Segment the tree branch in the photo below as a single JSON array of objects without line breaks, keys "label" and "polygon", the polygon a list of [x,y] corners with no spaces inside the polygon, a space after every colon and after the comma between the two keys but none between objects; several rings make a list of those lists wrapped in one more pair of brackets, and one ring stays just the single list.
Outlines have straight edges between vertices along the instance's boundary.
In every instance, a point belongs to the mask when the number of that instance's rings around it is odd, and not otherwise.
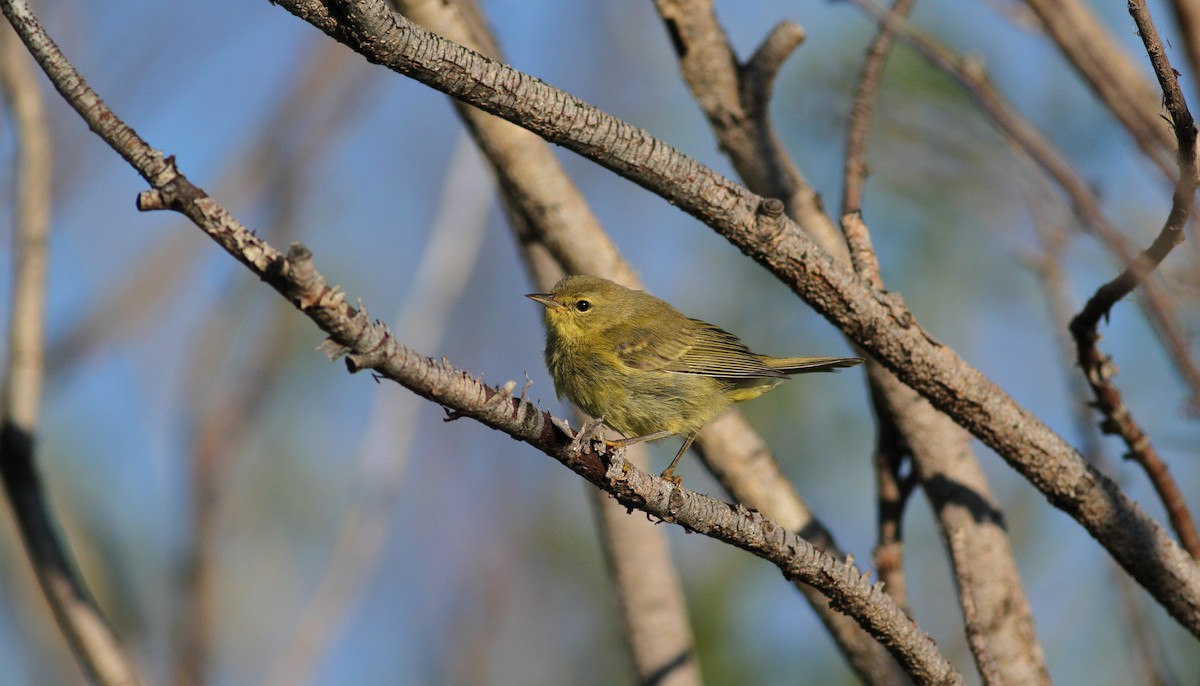
[{"label": "tree branch", "polygon": [[1145,155],[1172,182],[1176,171],[1172,158],[1176,142],[1160,117],[1160,98],[1143,77],[1135,61],[1126,54],[1085,3],[1075,0],[1026,0],[1041,21],[1047,33],[1080,75],[1128,132]]},{"label": "tree branch", "polygon": [[[1091,468],[1069,444],[974,368],[929,336],[895,294],[878,293],[837,265],[785,216],[769,232],[757,219],[762,199],[637,129],[619,121],[546,84],[430,34],[374,2],[337,5],[338,11],[349,10],[357,28],[350,35],[343,32],[342,21],[318,0],[279,0],[278,4],[355,48],[371,61],[385,65],[476,106],[517,123],[648,188],[713,227],[745,253],[763,264],[803,299],[915,389],[991,447],[1041,491],[1050,502],[1077,520],[1188,630],[1200,636],[1200,570],[1160,526],[1108,478]],[[240,256],[242,247],[218,230],[213,237]],[[160,161],[148,171],[166,174],[167,165]],[[253,247],[243,261],[259,254]]]},{"label": "tree branch", "polygon": [[[349,358],[363,362],[377,362],[386,368],[406,372],[408,381],[424,395],[452,404],[459,413],[495,423],[510,422],[511,432],[554,448],[558,452],[563,452],[565,438],[553,432],[543,416],[533,417],[526,413],[527,405],[495,389],[489,394],[482,385],[430,360],[417,358],[411,351],[398,346],[385,332],[370,337],[365,315],[350,308],[314,274],[304,252],[299,249],[287,260],[281,259],[277,252],[241,231],[230,231],[223,211],[174,172],[174,167],[154,151],[133,150],[130,155],[147,164],[137,168],[157,183],[157,193],[146,195],[144,206],[173,206],[188,213],[231,252],[278,288],[276,276],[296,279],[302,288],[284,288],[288,297],[326,327],[338,340],[352,342],[357,353]],[[743,227],[749,231],[748,240],[776,238],[786,250],[781,254],[795,263],[792,270],[782,270],[787,275],[796,278],[795,288],[821,304],[821,308],[830,318],[870,339],[875,340],[858,329],[858,325],[887,321],[892,314],[905,330],[913,330],[907,335],[899,334],[899,343],[875,342],[883,357],[898,366],[900,351],[893,349],[901,343],[911,343],[917,358],[917,369],[929,366],[931,350],[919,342],[924,336],[906,315],[899,303],[883,301],[872,305],[870,294],[861,287],[846,282],[845,276],[828,269],[827,260],[808,243],[794,240],[791,236],[756,236],[755,225],[749,220],[752,200],[730,185],[715,184],[724,191],[706,201],[714,206],[696,206],[696,200],[689,199],[689,211],[713,216],[713,222],[728,228]],[[1178,567],[1170,543],[1160,541],[1157,527],[1103,479],[1089,483],[1082,482],[1095,476],[1075,467],[1069,458],[1065,463],[1048,459],[1061,478],[1039,471],[1050,465],[1030,465],[1040,483],[1045,482],[1055,498],[1075,510],[1079,510],[1079,501],[1098,492],[1102,507],[1093,515],[1077,515],[1088,520],[1099,537],[1108,538],[1110,527],[1120,530],[1123,524],[1132,524],[1148,542],[1135,544],[1132,552],[1114,553],[1126,556],[1127,565],[1146,582],[1167,582],[1168,590],[1187,595],[1194,590],[1193,579],[1189,577],[1188,567]],[[1044,457],[1054,457],[1062,442],[1003,395],[991,402],[977,402],[978,397],[969,392],[961,401],[961,405],[976,405],[987,417],[978,421],[978,431],[996,443],[1003,443],[1003,426],[1020,426],[1015,420],[1026,419],[1026,426],[1032,426],[1031,448]],[[932,396],[942,397],[944,406],[952,408],[956,404],[954,390],[965,384],[969,390],[978,384],[986,386],[983,380],[967,371],[967,379],[956,381],[949,377],[935,378],[947,383],[946,395],[927,384],[922,387]],[[463,96],[482,101],[511,84],[484,83],[468,78]],[[835,314],[838,307],[845,309],[847,295],[865,294],[866,313],[853,317]],[[643,501],[655,500],[655,509],[677,518],[689,511],[661,505],[663,493],[642,493],[633,488]],[[1142,567],[1137,554],[1160,544],[1165,550],[1164,559],[1147,561],[1148,568]],[[581,471],[599,480],[604,471],[589,460],[573,462]],[[107,123],[89,119],[90,125],[111,141],[110,134],[126,131],[110,127]],[[5,5],[6,14],[17,5],[22,17],[17,23],[29,28],[28,8],[14,0]],[[655,174],[664,175],[659,157],[649,157],[641,161],[654,161],[649,167]],[[1195,601],[1183,600],[1181,605],[1171,609],[1178,619],[1189,601],[1194,615]],[[1008,451],[1010,460],[1020,462],[1021,444]],[[33,39],[35,52],[46,58],[46,45]],[[70,83],[60,83],[59,87],[70,94],[77,86]],[[1151,583],[1152,588],[1164,603],[1164,591],[1155,583]],[[619,471],[614,477],[626,475],[618,458],[612,458]],[[527,79],[519,84],[537,90],[539,85]],[[759,249],[749,242],[746,251],[757,254]],[[712,188],[712,182],[701,180],[701,188]],[[763,524],[761,531],[774,535],[774,530]],[[657,148],[658,154],[671,158],[670,152]],[[630,474],[655,482],[631,469]],[[431,72],[422,72],[427,79],[436,80]],[[52,75],[59,70],[56,65],[48,68]],[[329,309],[345,316],[333,318]],[[958,361],[950,354],[949,361],[958,366]],[[487,403],[498,397],[502,399],[491,406]],[[83,104],[79,108],[86,112],[92,108]],[[612,158],[600,153],[602,158],[611,162]],[[637,501],[622,491],[622,497]],[[450,70],[450,77],[462,75]],[[680,488],[673,492],[686,495]],[[763,254],[763,261],[773,260]],[[1122,536],[1118,535],[1115,543],[1120,543]],[[693,187],[686,194],[690,198]]]},{"label": "tree branch", "polygon": [[[641,287],[635,272],[622,258],[545,142],[527,131],[458,102],[458,111],[493,164],[505,198],[510,221],[535,282],[545,291],[558,278],[545,272],[589,273],[604,276],[633,287]],[[769,448],[735,409],[712,423],[700,435],[695,445],[710,470],[735,500],[757,510],[837,556],[841,555],[833,540],[783,476]],[[629,640],[639,679],[660,678],[664,661],[682,654],[679,645],[663,627],[676,625],[667,617],[677,593],[665,581],[665,572],[647,570],[646,554],[639,553],[635,571],[613,570],[617,580],[650,574],[661,580],[653,590],[644,583],[617,585],[621,610],[638,612],[641,618],[625,616],[630,636],[653,637],[653,641]],[[824,596],[808,585],[796,584],[829,631],[853,669],[870,683],[901,682],[906,678],[883,648],[846,616],[833,610]],[[497,50],[494,39],[482,27],[484,23],[459,3],[404,1],[404,14],[442,35],[464,44],[480,42],[491,52]],[[760,83],[768,84],[800,29],[793,24],[781,24],[758,54],[755,71]],[[606,522],[605,535],[609,540],[630,539],[640,530],[643,522],[615,524],[629,518],[611,501],[599,511]],[[680,662],[666,675],[668,679],[685,678],[693,662]],[[649,623],[651,631],[633,631],[634,623]],[[661,594],[657,599],[645,599],[649,590]],[[543,265],[546,255],[553,265]],[[614,554],[614,563],[625,559]]]},{"label": "tree branch", "polygon": [[[203,202],[209,219],[199,219],[208,234],[215,230],[240,234],[241,241],[263,260],[241,260],[330,336],[333,355],[345,354],[350,372],[369,369],[448,409],[450,419],[469,417],[536,447],[607,492],[623,504],[746,550],[776,564],[788,579],[796,579],[817,587],[842,611],[850,615],[881,641],[920,683],[961,683],[961,678],[937,652],[932,643],[868,578],[847,563],[842,563],[758,513],[674,486],[632,466],[620,451],[607,455],[602,449],[576,453],[571,451],[571,437],[560,428],[566,424],[512,394],[515,382],[498,389],[453,368],[447,361],[437,362],[405,347],[381,324],[371,322],[365,310],[356,310],[345,303],[343,294],[328,286],[313,265],[311,252],[297,243],[284,256],[231,220],[215,219],[224,212],[211,199],[196,197],[191,203]],[[143,209],[166,209],[154,196],[143,194]],[[180,175],[163,189],[187,183]],[[191,216],[176,200],[169,205]]]},{"label": "tree branch", "polygon": [[369,369],[448,409],[448,420],[469,417],[538,448],[615,497],[622,504],[736,546],[773,562],[787,578],[802,581],[823,591],[835,607],[855,618],[865,629],[883,643],[919,683],[962,684],[962,678],[937,651],[935,645],[881,590],[850,564],[840,562],[760,514],[670,484],[632,466],[620,451],[606,455],[603,446],[574,453],[563,423],[513,393],[515,382],[498,389],[453,368],[448,361],[427,358],[401,344],[381,323],[371,321],[365,309],[349,307],[340,291],[329,286],[316,269],[309,250],[295,243],[285,255],[241,226],[231,215],[179,172],[171,159],[151,147],[109,110],[52,42],[23,0],[3,0],[0,5],[60,92],[96,132],[153,186],[138,197],[140,210],[172,209],[185,215],[240,262],[277,291],[328,334],[331,357],[344,355],[350,372]]},{"label": "tree branch", "polygon": [[[636,288],[637,277],[608,237],[583,196],[561,166],[555,154],[542,139],[513,124],[451,99],[461,119],[493,168],[511,230],[538,291],[547,292],[564,272],[599,274]],[[616,603],[624,628],[623,637],[631,657],[630,669],[635,683],[656,683],[662,686],[691,686],[701,681],[688,612],[678,571],[673,564],[665,532],[611,500],[602,491],[591,492],[599,536],[608,564]],[[500,48],[474,2],[434,0],[392,0],[405,15],[441,35],[500,59]],[[644,448],[628,451],[629,460],[643,469],[648,458]]]},{"label": "tree branch", "polygon": [[1196,129],[1173,70],[1144,2],[1140,0],[1130,0],[1129,7],[1164,95],[1164,101],[1178,141],[1177,161],[1179,172],[1170,211],[1162,229],[1151,245],[1139,254],[1117,277],[1101,286],[1071,322],[1070,330],[1076,343],[1078,361],[1094,394],[1097,408],[1106,417],[1101,426],[1105,432],[1119,434],[1129,450],[1128,456],[1143,466],[1162,500],[1183,547],[1195,558],[1200,559],[1200,540],[1184,496],[1147,436],[1133,417],[1112,380],[1116,370],[1110,359],[1098,349],[1100,318],[1107,318],[1113,306],[1144,282],[1176,245],[1184,240],[1184,227],[1193,207],[1197,186]]},{"label": "tree branch", "polygon": [[1189,65],[1191,67],[1193,88],[1197,85],[1197,77],[1200,77],[1200,3],[1196,0],[1171,0],[1170,4],[1176,24],[1183,40]]},{"label": "tree branch", "polygon": [[[961,594],[976,599],[982,621],[972,626],[987,629],[987,637],[971,637],[989,644],[988,652],[999,656],[1004,672],[1013,683],[1039,683],[1048,680],[1042,653],[1008,540],[967,434],[877,363],[869,361],[866,367],[878,429],[877,457],[911,457],[916,467],[900,484],[894,477],[895,460],[878,468],[879,540],[875,559],[886,590],[902,606],[906,605],[900,524],[907,497],[918,477],[922,480],[948,546],[950,535],[963,531],[974,555],[954,557]],[[659,13],[668,19],[685,78],[709,120],[721,146],[753,191],[779,193],[790,216],[807,218],[803,225],[827,252],[851,263],[860,277],[880,292],[884,286],[866,225],[858,213],[844,214],[841,225],[847,245],[840,244],[829,220],[789,156],[775,136],[764,97],[750,97],[758,89],[745,82],[746,67],[728,75],[713,72],[737,61],[710,2],[699,0],[658,0]],[[858,137],[864,154],[867,117],[860,117]],[[868,60],[867,70],[879,67],[878,57]],[[728,123],[725,111],[739,114]],[[870,97],[870,88],[859,98]]]},{"label": "tree branch", "polygon": [[[279,0],[280,5],[354,48],[372,62],[382,64],[489,112],[505,118],[582,155],[646,187],[711,226],[746,253],[763,264],[819,312],[925,397],[995,450],[1060,508],[1081,523],[1183,625],[1200,636],[1200,569],[1138,505],[1126,497],[1116,484],[1090,467],[1070,445],[988,379],[926,333],[896,295],[876,292],[836,264],[785,216],[769,231],[757,220],[762,199],[634,127],[629,126],[544,83],[428,33],[375,2],[336,3],[338,17],[319,0]],[[355,27],[347,32],[342,22]]]},{"label": "tree branch", "polygon": [[[866,58],[860,70],[848,119],[847,140],[845,151],[842,210],[843,216],[862,211],[862,189],[868,170],[866,159],[866,140],[870,127],[876,94],[882,82],[882,74],[895,40],[896,25],[880,21],[880,26],[868,49]],[[895,0],[890,11],[892,17],[907,18],[916,0]],[[851,240],[851,253],[856,252]]]},{"label": "tree branch", "polygon": [[8,352],[0,416],[0,475],[29,559],[52,612],[77,662],[88,678],[98,684],[128,686],[141,683],[137,670],[76,570],[39,478],[34,450],[44,370],[45,338],[45,284],[48,265],[47,245],[50,221],[51,151],[43,100],[35,75],[16,36],[6,27],[0,27],[0,89],[9,103],[16,133],[16,174],[17,184],[13,260],[14,277]]},{"label": "tree branch", "polygon": [[[885,26],[892,26],[899,37],[931,64],[940,69],[958,83],[1003,136],[1061,188],[1083,228],[1098,239],[1115,257],[1120,264],[1127,264],[1135,258],[1134,248],[1104,213],[1094,192],[1061,151],[1009,102],[991,81],[982,63],[961,56],[918,31],[906,20],[892,15],[872,0],[851,0],[860,8]],[[1200,407],[1200,368],[1186,342],[1187,337],[1160,286],[1151,279],[1142,283],[1145,296],[1141,305],[1149,322],[1179,373],[1188,385],[1193,405]]]},{"label": "tree branch", "polygon": [[[1105,471],[1114,471],[1088,407],[1091,392],[1086,381],[1073,370],[1076,360],[1075,344],[1067,329],[1076,309],[1070,300],[1063,262],[1063,254],[1072,234],[1067,227],[1051,218],[1045,210],[1045,199],[1030,192],[1028,200],[1035,216],[1040,249],[1027,255],[1024,261],[1041,283],[1056,344],[1064,363],[1062,367],[1071,399],[1069,403],[1076,430],[1082,438],[1083,452],[1090,462]],[[1147,611],[1131,579],[1114,566],[1112,577],[1126,621],[1121,625],[1128,640],[1129,663],[1139,670],[1135,681],[1152,686],[1164,686],[1172,681],[1161,678],[1161,672],[1166,666],[1161,645],[1153,627],[1144,619]]]},{"label": "tree branch", "polygon": [[41,92],[35,75],[17,38],[6,26],[0,29],[0,87],[12,111],[17,137],[17,205],[13,252],[12,318],[8,332],[8,354],[0,420],[0,475],[32,567],[56,621],[81,669],[91,680],[104,685],[134,685],[140,682],[136,669],[78,573],[43,490],[34,450],[46,344],[46,294],[47,250],[50,216],[50,144]]}]

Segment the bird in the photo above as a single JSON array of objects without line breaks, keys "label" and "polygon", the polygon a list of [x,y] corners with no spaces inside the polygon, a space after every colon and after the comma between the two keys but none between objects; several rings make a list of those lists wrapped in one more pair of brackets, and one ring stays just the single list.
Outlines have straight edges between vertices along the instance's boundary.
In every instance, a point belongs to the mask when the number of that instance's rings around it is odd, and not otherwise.
[{"label": "bird", "polygon": [[776,357],[754,353],[734,335],[714,325],[687,316],[660,298],[593,275],[570,275],[561,280],[547,293],[532,293],[525,296],[543,305],[546,334],[545,362],[560,400],[564,395],[580,409],[626,437],[609,443],[619,447],[676,436],[684,437],[682,446],[660,478],[680,484],[673,471],[701,429],[735,403],[751,400],[775,388],[791,374],[834,371],[862,363],[859,357]]}]

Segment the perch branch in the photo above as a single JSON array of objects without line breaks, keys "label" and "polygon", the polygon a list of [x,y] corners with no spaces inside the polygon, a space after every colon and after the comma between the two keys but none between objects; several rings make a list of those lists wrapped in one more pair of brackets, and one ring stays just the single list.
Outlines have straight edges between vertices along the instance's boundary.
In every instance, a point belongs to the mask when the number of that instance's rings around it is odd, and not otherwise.
[{"label": "perch branch", "polygon": [[428,359],[403,345],[380,323],[372,322],[365,309],[351,307],[337,288],[330,287],[314,266],[310,250],[296,243],[285,255],[238,223],[228,212],[187,179],[169,158],[151,147],[105,105],[53,43],[23,0],[3,0],[0,5],[63,97],[81,114],[90,127],[136,169],[152,187],[139,196],[138,207],[144,211],[170,209],[184,214],[217,243],[328,334],[331,356],[344,356],[350,372],[369,369],[446,408],[452,418],[469,417],[538,448],[615,497],[622,504],[749,551],[774,563],[787,578],[803,581],[825,592],[833,606],[854,618],[884,645],[919,683],[962,684],[962,678],[938,652],[935,645],[881,590],[848,562],[838,560],[758,513],[675,486],[631,466],[620,451],[609,455],[600,450],[571,451],[571,437],[559,427],[566,425],[513,393],[515,382],[498,389],[452,367],[448,361]]},{"label": "perch branch", "polygon": [[[911,386],[997,452],[1055,505],[1078,521],[1183,627],[1200,636],[1200,569],[1166,532],[1112,481],[1089,466],[1071,445],[951,350],[937,343],[918,323],[896,294],[879,293],[837,264],[785,215],[774,231],[764,232],[755,217],[764,200],[650,136],[544,83],[431,34],[375,2],[335,3],[336,13],[319,0],[277,0],[277,4],[357,50],[367,58],[520,125],[646,187],[700,219],[765,266],[810,305]],[[166,173],[168,166],[161,160],[149,171]],[[228,247],[239,255],[242,249],[234,242]]]}]

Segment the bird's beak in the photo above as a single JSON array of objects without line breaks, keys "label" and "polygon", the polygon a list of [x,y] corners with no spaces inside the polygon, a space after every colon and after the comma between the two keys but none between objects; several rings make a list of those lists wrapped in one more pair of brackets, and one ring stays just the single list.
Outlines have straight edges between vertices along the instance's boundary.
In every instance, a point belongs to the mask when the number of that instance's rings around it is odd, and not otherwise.
[{"label": "bird's beak", "polygon": [[538,294],[527,294],[525,297],[529,298],[543,305],[548,308],[555,309],[560,309],[565,306],[554,299],[553,295],[549,294]]}]

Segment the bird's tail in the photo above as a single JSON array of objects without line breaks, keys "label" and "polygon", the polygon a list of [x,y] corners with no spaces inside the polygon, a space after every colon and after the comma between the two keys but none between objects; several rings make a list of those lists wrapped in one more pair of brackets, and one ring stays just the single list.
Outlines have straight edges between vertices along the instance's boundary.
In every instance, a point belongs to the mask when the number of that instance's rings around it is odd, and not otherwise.
[{"label": "bird's tail", "polygon": [[853,357],[849,358],[831,357],[798,357],[780,358],[764,356],[758,358],[768,366],[786,374],[793,374],[817,372],[835,371],[840,368],[852,367],[863,362],[862,358]]}]

